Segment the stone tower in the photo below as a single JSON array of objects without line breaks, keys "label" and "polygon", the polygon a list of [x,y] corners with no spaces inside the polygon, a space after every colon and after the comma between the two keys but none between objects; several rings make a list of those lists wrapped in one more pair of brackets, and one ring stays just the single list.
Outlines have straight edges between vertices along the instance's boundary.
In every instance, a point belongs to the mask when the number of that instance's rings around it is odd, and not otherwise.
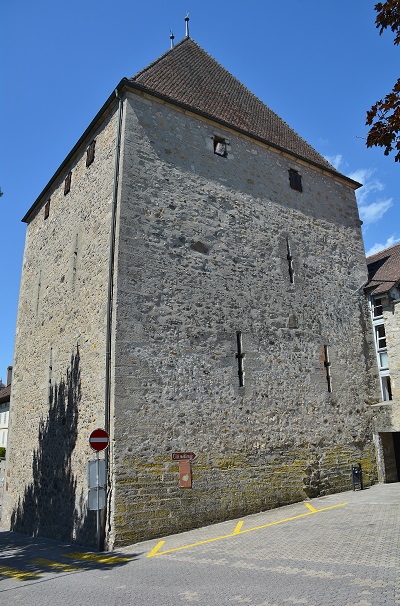
[{"label": "stone tower", "polygon": [[[4,519],[15,530],[93,544],[94,514],[87,511],[86,464],[91,455],[87,437],[96,426],[109,431],[107,505],[103,521],[105,547],[110,548],[316,496],[351,489],[350,464],[361,461],[366,484],[376,481],[376,464],[372,441],[370,405],[379,399],[368,310],[361,288],[368,278],[354,190],[360,185],[339,173],[283,121],[188,37],[132,78],[122,80],[23,219],[27,224],[15,351],[7,490]],[[179,477],[178,453],[194,453],[195,459],[185,465],[191,479]]]}]

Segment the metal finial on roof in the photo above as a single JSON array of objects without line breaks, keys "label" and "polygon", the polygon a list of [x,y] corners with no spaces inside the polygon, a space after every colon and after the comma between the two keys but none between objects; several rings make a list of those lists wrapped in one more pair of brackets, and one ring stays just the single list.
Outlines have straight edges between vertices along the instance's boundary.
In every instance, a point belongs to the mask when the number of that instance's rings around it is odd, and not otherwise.
[{"label": "metal finial on roof", "polygon": [[170,32],[170,36],[171,46],[171,50],[174,46],[174,39],[175,37],[171,29]]},{"label": "metal finial on roof", "polygon": [[189,13],[187,13],[185,18],[186,26],[186,38],[189,38]]}]

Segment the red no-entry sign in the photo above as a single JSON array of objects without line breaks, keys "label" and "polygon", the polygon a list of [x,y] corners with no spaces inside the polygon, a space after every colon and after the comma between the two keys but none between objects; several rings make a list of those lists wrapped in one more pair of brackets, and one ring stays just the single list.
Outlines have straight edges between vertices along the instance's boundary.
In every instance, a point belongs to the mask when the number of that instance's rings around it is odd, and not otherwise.
[{"label": "red no-entry sign", "polygon": [[90,435],[89,440],[90,445],[93,450],[98,451],[104,450],[108,446],[109,442],[109,438],[108,433],[104,430],[99,428],[94,430]]}]

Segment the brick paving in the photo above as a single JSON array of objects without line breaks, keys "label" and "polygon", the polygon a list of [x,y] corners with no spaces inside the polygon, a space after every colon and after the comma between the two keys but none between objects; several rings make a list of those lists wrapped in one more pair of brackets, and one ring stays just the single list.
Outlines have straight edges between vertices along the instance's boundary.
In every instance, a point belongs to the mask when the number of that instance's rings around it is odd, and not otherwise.
[{"label": "brick paving", "polygon": [[[374,486],[366,490],[342,493],[308,501],[316,510],[325,509],[312,515],[301,517],[306,504],[300,503],[244,518],[242,529],[255,528],[290,518],[287,522],[185,549],[159,556],[184,564],[208,569],[207,590],[190,591],[181,595],[181,602],[195,602],[210,606],[214,604],[245,604],[249,606],[286,606],[292,604],[307,606],[392,606],[400,602],[400,483]],[[233,524],[226,523],[166,539],[161,549],[166,550],[207,540],[211,536],[223,536],[232,531]],[[231,580],[229,591],[217,602],[213,596],[221,576]],[[331,509],[326,508],[343,503],[347,505]]]},{"label": "brick paving", "polygon": [[[400,483],[374,486],[366,490],[336,494],[175,535],[141,543],[119,550],[119,555],[131,557],[113,562],[93,562],[76,572],[67,573],[67,552],[78,548],[41,539],[33,539],[6,532],[0,534],[0,563],[17,566],[25,572],[30,572],[33,558],[44,555],[58,565],[49,572],[41,570],[39,559],[33,572],[42,576],[27,583],[2,575],[0,565],[0,603],[5,606],[17,603],[42,606],[44,597],[52,605],[64,604],[66,596],[72,596],[76,604],[87,606],[93,603],[93,595],[100,592],[107,606],[126,604],[176,606],[194,604],[205,606],[394,606],[400,603]],[[74,566],[84,566],[79,559],[75,555]]]}]

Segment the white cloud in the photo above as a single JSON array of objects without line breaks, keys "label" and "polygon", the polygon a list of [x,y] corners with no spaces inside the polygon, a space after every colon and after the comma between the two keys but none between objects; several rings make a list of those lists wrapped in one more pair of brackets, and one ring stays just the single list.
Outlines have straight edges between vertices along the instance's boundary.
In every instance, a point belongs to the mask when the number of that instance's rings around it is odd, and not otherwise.
[{"label": "white cloud", "polygon": [[385,243],[376,243],[366,252],[366,256],[368,257],[374,254],[392,246],[397,243],[400,242],[400,238],[393,235],[389,237]]},{"label": "white cloud", "polygon": [[359,202],[359,209],[360,217],[366,227],[380,220],[387,211],[394,204],[391,198],[388,199],[379,201],[368,204],[362,205]]},{"label": "white cloud", "polygon": [[[364,185],[361,189],[356,190],[356,195],[361,219],[366,227],[380,220],[393,204],[393,198],[384,198],[376,199],[376,194],[384,190],[384,185],[378,179],[374,177],[375,169],[359,169],[348,175],[350,178]],[[376,200],[371,201],[371,196]]]},{"label": "white cloud", "polygon": [[337,154],[334,156],[325,156],[326,160],[337,170],[339,170],[339,168],[343,161],[343,157],[341,154]]}]

